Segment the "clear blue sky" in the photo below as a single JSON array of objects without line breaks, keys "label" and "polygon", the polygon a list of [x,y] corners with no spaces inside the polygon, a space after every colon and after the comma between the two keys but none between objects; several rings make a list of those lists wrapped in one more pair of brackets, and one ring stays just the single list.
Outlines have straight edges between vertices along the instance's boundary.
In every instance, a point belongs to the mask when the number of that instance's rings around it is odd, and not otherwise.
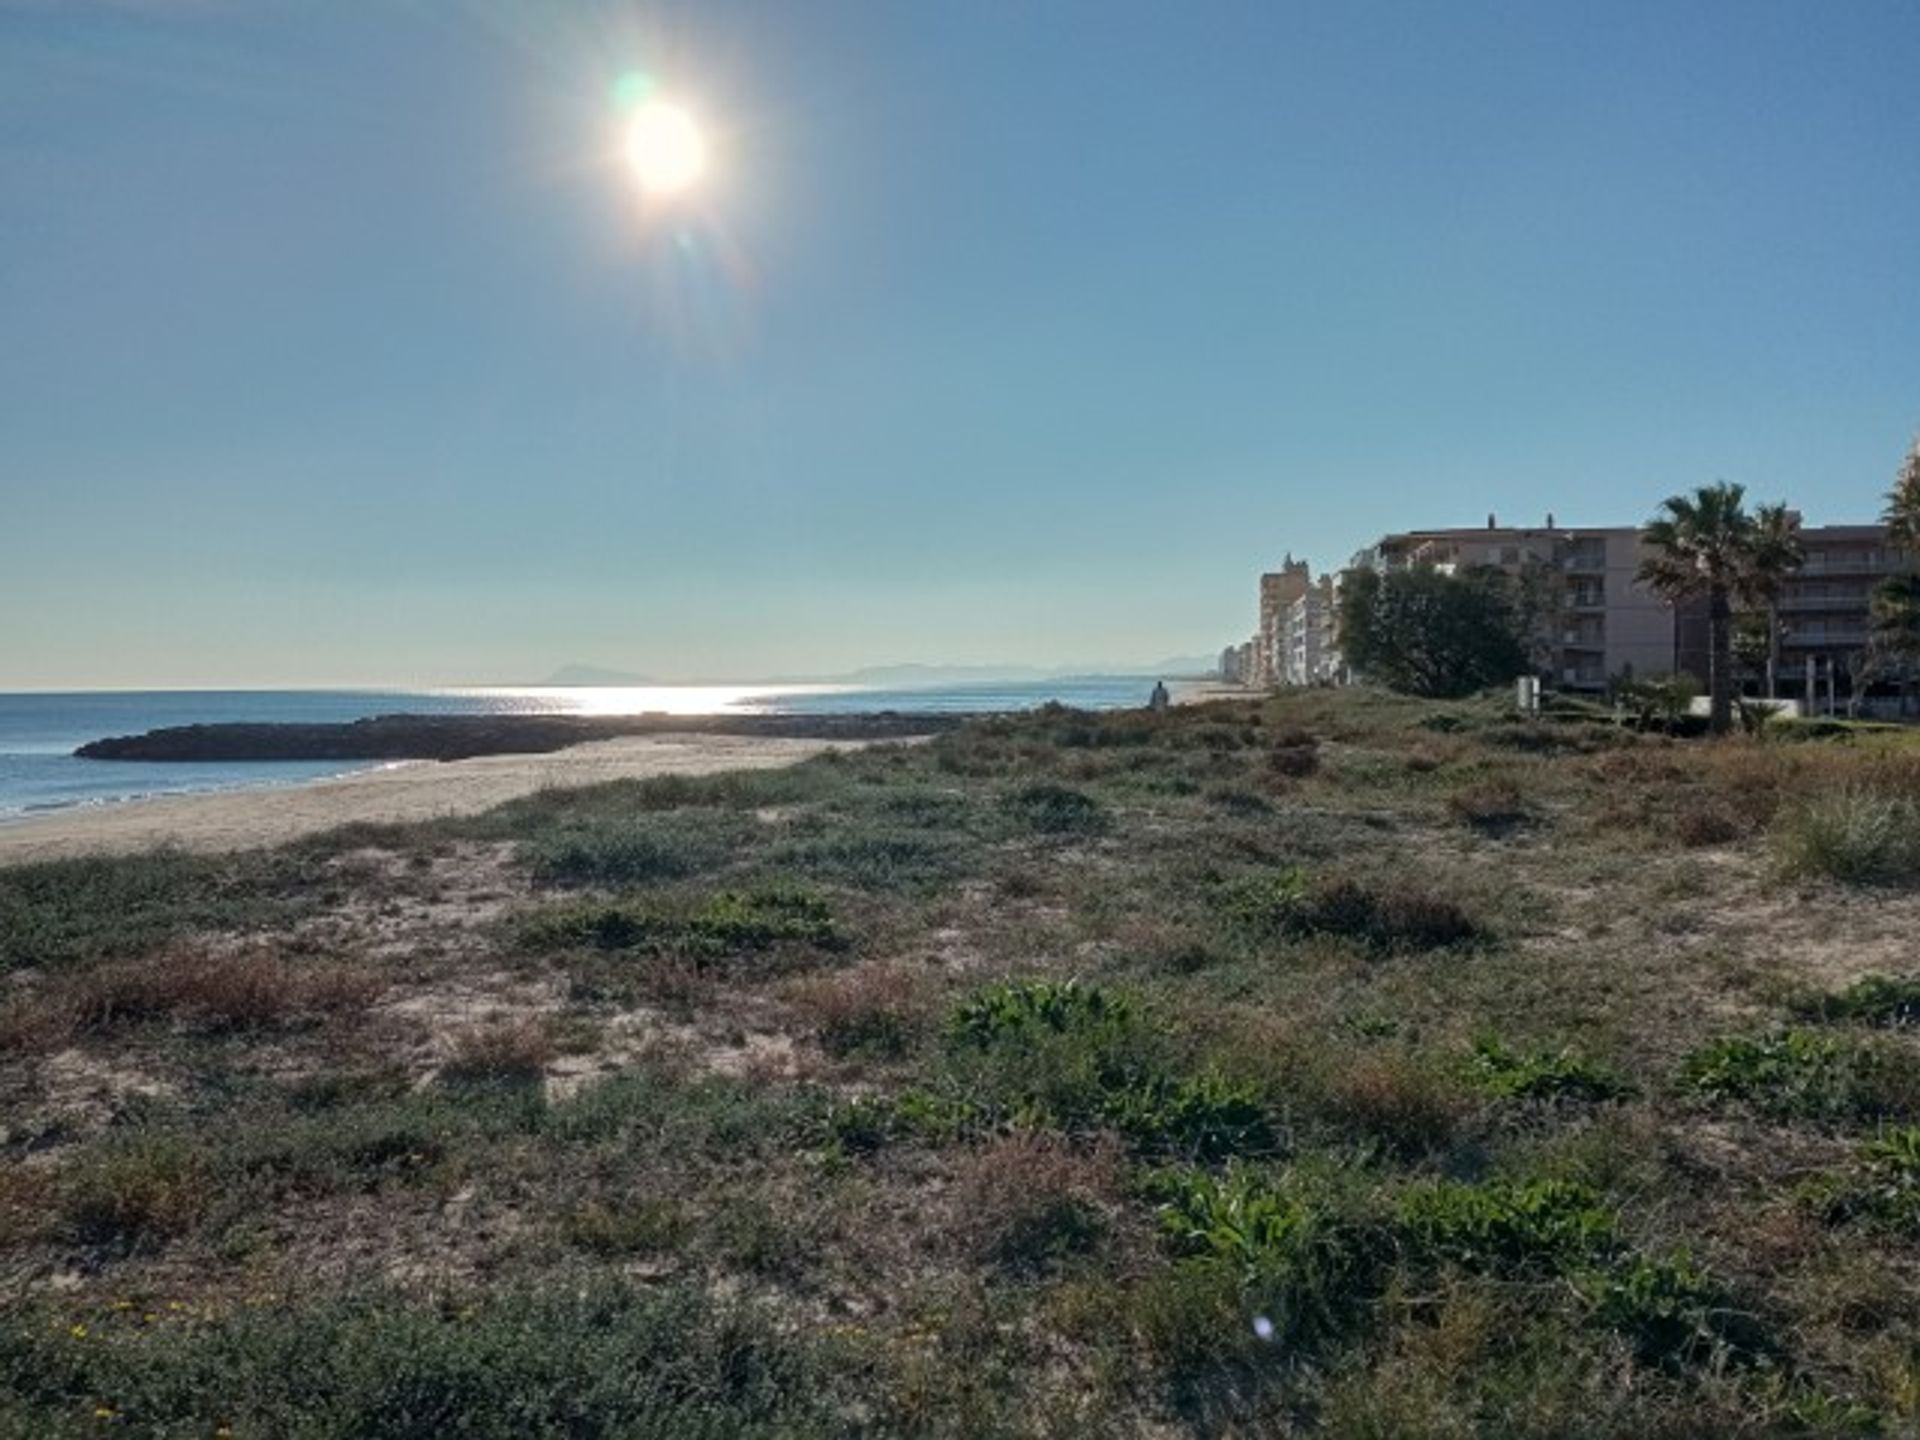
[{"label": "clear blue sky", "polygon": [[[512,681],[576,660],[678,676],[750,676],[888,661],[1131,661],[1216,648],[1251,628],[1255,573],[1288,549],[1332,565],[1382,529],[1485,519],[1634,522],[1674,489],[1728,477],[1825,521],[1871,519],[1920,415],[1920,5],[1908,0],[1699,3],[910,3],[840,0],[577,5],[169,0],[0,0],[0,686]],[[712,137],[713,170],[672,219],[642,223],[610,87],[639,66],[698,114]]]}]

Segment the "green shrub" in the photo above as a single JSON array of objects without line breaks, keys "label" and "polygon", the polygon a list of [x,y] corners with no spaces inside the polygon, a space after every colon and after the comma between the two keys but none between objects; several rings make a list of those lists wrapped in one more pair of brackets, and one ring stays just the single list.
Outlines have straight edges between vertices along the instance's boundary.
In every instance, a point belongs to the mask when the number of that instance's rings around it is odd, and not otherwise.
[{"label": "green shrub", "polygon": [[1865,977],[1839,992],[1811,997],[1798,1002],[1795,1007],[1798,1012],[1811,1018],[1826,1020],[1854,1020],[1883,1025],[1908,1025],[1920,1023],[1920,976],[1889,977],[1874,975]]},{"label": "green shrub", "polygon": [[1630,1087],[1609,1071],[1567,1050],[1518,1053],[1495,1038],[1475,1042],[1471,1069],[1480,1087],[1495,1095],[1511,1098],[1564,1098],[1600,1101],[1624,1096]]},{"label": "green shrub", "polygon": [[1550,1179],[1527,1182],[1496,1181],[1476,1185],[1442,1180],[1414,1188],[1402,1201],[1398,1215],[1405,1246],[1418,1258],[1447,1260],[1477,1271],[1560,1273],[1612,1259],[1621,1249],[1614,1213],[1590,1187],[1574,1182]]},{"label": "green shrub", "polygon": [[1257,1172],[1234,1164],[1223,1175],[1192,1169],[1159,1172],[1146,1182],[1163,1234],[1174,1251],[1189,1261],[1220,1268],[1235,1276],[1276,1336],[1296,1343],[1342,1327],[1373,1298],[1371,1280],[1382,1250],[1363,1227]]},{"label": "green shrub", "polygon": [[380,1289],[284,1304],[240,1306],[189,1325],[142,1325],[137,1315],[53,1313],[46,1306],[0,1330],[0,1392],[25,1435],[117,1431],[145,1435],[315,1435],[430,1440],[457,1434],[470,1440],[573,1440],[581,1436],[722,1437],[823,1437],[845,1432],[846,1418],[835,1403],[835,1372],[803,1338],[785,1336],[751,1310],[718,1302],[698,1290],[594,1283],[495,1293],[475,1303],[419,1299]]},{"label": "green shrub", "polygon": [[1311,883],[1303,871],[1293,868],[1245,878],[1226,886],[1221,904],[1228,921],[1243,935],[1253,940],[1300,939],[1322,936],[1344,937],[1380,949],[1434,949],[1462,943],[1477,937],[1478,929],[1467,914],[1451,901],[1407,888],[1379,890],[1344,877]]},{"label": "green shrub", "polygon": [[1861,1147],[1856,1165],[1848,1175],[1829,1178],[1814,1187],[1811,1197],[1828,1220],[1836,1222],[1865,1218],[1905,1232],[1920,1232],[1920,1127],[1908,1126],[1887,1129]]},{"label": "green shrub", "polygon": [[1854,786],[1784,811],[1775,822],[1773,840],[1782,866],[1789,875],[1860,885],[1909,885],[1920,879],[1920,803],[1909,797]]},{"label": "green shrub", "polygon": [[1145,1151],[1182,1153],[1203,1160],[1271,1153],[1278,1143],[1271,1116],[1255,1088],[1210,1074],[1194,1077],[1151,1076],[1110,1094],[1102,1108],[1102,1117]]},{"label": "green shrub", "polygon": [[1626,1337],[1638,1356],[1649,1363],[1678,1367],[1697,1365],[1731,1349],[1736,1353],[1757,1349],[1758,1338],[1750,1323],[1727,1309],[1720,1287],[1684,1254],[1662,1258],[1634,1257],[1607,1269],[1589,1271],[1574,1281],[1594,1320]]},{"label": "green shrub", "polygon": [[77,1244],[127,1252],[153,1249],[192,1230],[213,1203],[214,1181],[202,1151],[177,1136],[162,1134],[135,1136],[73,1161],[60,1177],[56,1198],[62,1229]]},{"label": "green shrub", "polygon": [[645,884],[683,878],[721,866],[731,857],[732,849],[714,829],[674,823],[669,817],[641,817],[570,824],[522,842],[521,853],[539,880],[550,884],[597,885]]},{"label": "green shrub", "polygon": [[538,948],[591,948],[603,950],[652,950],[711,957],[742,950],[762,950],[785,943],[831,948],[841,943],[828,903],[812,891],[790,887],[748,892],[721,891],[695,904],[667,901],[580,902],[538,910],[522,924],[522,939]]},{"label": "green shrub", "polygon": [[1042,1030],[1062,1034],[1131,1026],[1134,1018],[1131,1005],[1125,999],[1073,978],[1062,982],[1043,980],[997,982],[984,988],[955,1008],[947,1030],[951,1042],[983,1049],[1011,1037],[1026,1036]]},{"label": "green shrub", "polygon": [[229,856],[194,855],[162,850],[140,855],[79,858],[0,867],[0,975],[22,968],[59,966],[103,956],[140,954],[188,932],[204,930],[251,930],[293,921],[335,898],[298,856],[286,851],[258,851]]},{"label": "green shrub", "polygon": [[1682,1071],[1683,1083],[1702,1093],[1718,1097],[1744,1099],[1779,1115],[1827,1117],[1882,1114],[1906,1108],[1911,1097],[1882,1051],[1858,1043],[1801,1029],[1791,1029],[1756,1037],[1725,1037],[1688,1056]]},{"label": "green shrub", "polygon": [[682,1206],[666,1199],[643,1199],[629,1206],[612,1207],[596,1202],[581,1207],[566,1218],[561,1229],[568,1244],[604,1258],[673,1251],[683,1244],[693,1228]]},{"label": "green shrub", "polygon": [[1090,835],[1106,830],[1110,822],[1104,807],[1092,796],[1071,787],[1048,783],[1035,783],[1007,794],[1002,803],[1007,813],[1028,829],[1049,835]]},{"label": "green shrub", "polygon": [[1533,817],[1517,784],[1509,777],[1497,776],[1469,782],[1452,791],[1447,798],[1447,811],[1454,819],[1470,827],[1492,835],[1504,834],[1528,822]]}]

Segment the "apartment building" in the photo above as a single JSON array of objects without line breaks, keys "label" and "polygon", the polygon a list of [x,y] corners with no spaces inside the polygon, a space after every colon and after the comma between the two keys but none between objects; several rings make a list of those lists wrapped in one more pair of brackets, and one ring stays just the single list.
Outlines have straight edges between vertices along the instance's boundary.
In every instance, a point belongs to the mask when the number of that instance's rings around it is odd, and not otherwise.
[{"label": "apartment building", "polygon": [[[1538,669],[1560,689],[1599,692],[1613,676],[1688,672],[1705,681],[1709,657],[1705,600],[1670,604],[1636,578],[1647,552],[1640,527],[1558,527],[1503,527],[1490,515],[1486,527],[1416,530],[1389,534],[1354,556],[1347,568],[1389,571],[1428,565],[1447,573],[1488,566],[1518,577],[1535,616],[1534,659]],[[1848,702],[1862,651],[1869,641],[1872,591],[1908,563],[1878,524],[1800,527],[1805,564],[1784,582],[1777,604],[1779,657],[1775,679],[1778,694],[1818,710]],[[1338,576],[1312,577],[1309,566],[1288,556],[1281,570],[1260,577],[1260,627],[1252,640],[1228,652],[1242,682],[1260,686],[1336,683],[1348,679],[1338,644]],[[1862,709],[1893,712],[1898,701],[1891,690],[1863,700]]]},{"label": "apartment building", "polygon": [[1538,624],[1533,638],[1537,661],[1563,689],[1599,691],[1612,675],[1666,673],[1676,668],[1676,635],[1672,607],[1636,579],[1644,547],[1637,527],[1559,528],[1549,522],[1541,528],[1500,527],[1490,515],[1487,527],[1413,531],[1387,535],[1355,559],[1357,564],[1388,571],[1426,564],[1448,573],[1479,567],[1496,568],[1518,577],[1529,589]]},{"label": "apartment building", "polygon": [[1278,571],[1262,574],[1259,581],[1258,626],[1251,643],[1252,652],[1245,683],[1265,687],[1285,682],[1288,615],[1291,607],[1313,586],[1310,568],[1305,562],[1295,561],[1289,552]]},{"label": "apartment building", "polygon": [[1338,578],[1324,575],[1312,583],[1287,606],[1284,622],[1284,647],[1279,682],[1290,686],[1335,683],[1344,677],[1344,666],[1337,644],[1338,606]]},{"label": "apartment building", "polygon": [[1885,579],[1904,568],[1903,556],[1888,544],[1884,525],[1802,527],[1798,532],[1804,553],[1804,564],[1785,584],[1778,603],[1780,660],[1777,679],[1781,695],[1809,700],[1809,674],[1814,677],[1811,698],[1816,709],[1827,695],[1850,696],[1858,657],[1869,637],[1872,591]]}]

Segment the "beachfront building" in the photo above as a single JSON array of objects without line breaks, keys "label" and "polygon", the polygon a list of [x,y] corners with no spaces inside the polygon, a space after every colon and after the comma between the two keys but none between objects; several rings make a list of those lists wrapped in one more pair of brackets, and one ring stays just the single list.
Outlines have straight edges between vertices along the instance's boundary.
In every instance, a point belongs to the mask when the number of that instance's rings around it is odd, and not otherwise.
[{"label": "beachfront building", "polygon": [[[1391,532],[1353,556],[1347,569],[1396,570],[1427,565],[1449,574],[1486,566],[1513,575],[1532,621],[1531,647],[1537,672],[1557,689],[1598,694],[1615,678],[1686,672],[1705,682],[1709,654],[1705,601],[1670,604],[1637,579],[1647,551],[1640,527],[1559,527],[1550,515],[1541,527],[1501,526],[1491,514],[1485,526]],[[1873,590],[1908,563],[1878,524],[1800,527],[1803,567],[1785,580],[1776,605],[1778,657],[1774,681],[1777,693],[1815,712],[1848,707],[1868,639]],[[1239,682],[1262,687],[1346,682],[1350,678],[1338,652],[1338,576],[1313,577],[1307,564],[1288,556],[1281,570],[1260,577],[1260,627],[1250,642],[1230,649]],[[1855,707],[1871,713],[1896,713],[1899,698],[1883,678],[1876,694],[1861,697]],[[1749,672],[1748,689],[1765,689]]]},{"label": "beachfront building", "polygon": [[1344,674],[1337,642],[1338,602],[1338,577],[1324,575],[1312,582],[1287,607],[1283,623],[1284,643],[1278,683],[1288,685],[1336,684]]},{"label": "beachfront building", "polygon": [[1496,568],[1516,577],[1533,619],[1532,646],[1538,668],[1560,689],[1602,691],[1612,675],[1671,673],[1681,661],[1672,607],[1636,579],[1645,548],[1638,527],[1561,528],[1549,518],[1542,528],[1503,527],[1490,515],[1486,527],[1408,531],[1386,535],[1356,558],[1356,564],[1386,571],[1426,565],[1450,574],[1477,567]]},{"label": "beachfront building", "polygon": [[1258,597],[1258,625],[1252,641],[1252,656],[1245,683],[1263,688],[1285,683],[1288,615],[1291,608],[1312,586],[1311,570],[1306,562],[1295,561],[1289,552],[1278,571],[1260,575]]},{"label": "beachfront building", "polygon": [[[1905,568],[1905,557],[1888,543],[1884,525],[1805,526],[1798,531],[1804,554],[1803,566],[1785,582],[1777,607],[1779,622],[1778,691],[1782,696],[1801,700],[1811,712],[1842,705],[1853,694],[1853,677],[1869,637],[1871,594],[1881,582]],[[1897,697],[1889,696],[1862,707],[1871,710],[1897,708]]]}]

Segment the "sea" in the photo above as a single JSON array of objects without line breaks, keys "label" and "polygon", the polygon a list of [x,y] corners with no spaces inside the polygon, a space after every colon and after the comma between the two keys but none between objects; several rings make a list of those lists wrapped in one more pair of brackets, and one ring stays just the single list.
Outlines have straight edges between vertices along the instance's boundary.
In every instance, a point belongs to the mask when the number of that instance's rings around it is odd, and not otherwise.
[{"label": "sea", "polygon": [[240,790],[293,784],[377,767],[337,762],[158,763],[78,759],[72,751],[90,740],[138,733],[165,726],[226,722],[341,722],[391,713],[620,715],[627,714],[870,713],[887,710],[985,713],[1016,711],[1054,702],[1092,711],[1143,705],[1156,676],[1112,675],[914,688],[712,685],[446,688],[419,690],[106,691],[62,693],[0,693],[0,825],[77,807],[113,805],[166,794]]}]

